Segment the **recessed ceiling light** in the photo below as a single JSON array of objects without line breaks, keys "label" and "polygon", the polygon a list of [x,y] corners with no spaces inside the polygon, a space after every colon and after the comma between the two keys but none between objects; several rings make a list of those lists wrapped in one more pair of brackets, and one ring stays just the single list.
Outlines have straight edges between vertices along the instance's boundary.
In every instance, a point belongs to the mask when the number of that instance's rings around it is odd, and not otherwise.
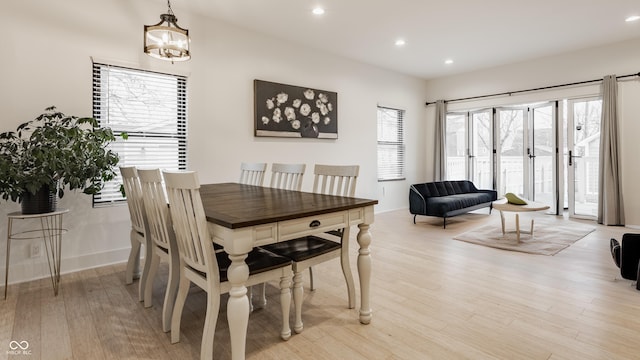
[{"label": "recessed ceiling light", "polygon": [[406,41],[403,39],[398,39],[395,41],[395,45],[398,46],[402,46],[406,45]]},{"label": "recessed ceiling light", "polygon": [[640,20],[640,15],[632,15],[634,16],[630,16],[625,19],[626,22],[633,22],[639,20]]},{"label": "recessed ceiling light", "polygon": [[448,65],[453,64],[454,61],[451,59],[446,59],[444,63]]},{"label": "recessed ceiling light", "polygon": [[315,7],[312,11],[313,14],[316,15],[322,15],[326,12],[325,11],[323,8],[319,7]]}]

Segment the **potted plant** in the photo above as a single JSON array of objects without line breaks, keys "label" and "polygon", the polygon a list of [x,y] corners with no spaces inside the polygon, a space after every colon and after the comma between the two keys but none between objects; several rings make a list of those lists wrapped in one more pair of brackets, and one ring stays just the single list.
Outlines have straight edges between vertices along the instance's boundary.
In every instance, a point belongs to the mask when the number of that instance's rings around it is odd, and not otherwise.
[{"label": "potted plant", "polygon": [[17,130],[0,134],[0,195],[3,199],[21,202],[23,213],[30,214],[54,211],[57,197],[63,198],[65,188],[72,190],[79,189],[88,194],[95,194],[101,190],[104,182],[114,179],[115,167],[119,160],[118,155],[105,147],[115,138],[111,129],[99,127],[96,118],[69,116],[57,111],[55,107],[50,107],[35,119],[19,125]]}]

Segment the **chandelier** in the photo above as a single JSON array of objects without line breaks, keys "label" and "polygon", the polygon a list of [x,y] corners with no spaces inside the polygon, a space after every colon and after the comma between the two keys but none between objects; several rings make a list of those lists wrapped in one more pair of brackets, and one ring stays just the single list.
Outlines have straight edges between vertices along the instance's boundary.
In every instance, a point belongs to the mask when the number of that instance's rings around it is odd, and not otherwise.
[{"label": "chandelier", "polygon": [[177,20],[171,8],[169,0],[167,1],[168,9],[167,13],[159,15],[161,20],[157,25],[144,25],[144,52],[152,57],[173,62],[176,61],[185,61],[190,59],[190,41],[187,29],[183,29],[177,25]]}]

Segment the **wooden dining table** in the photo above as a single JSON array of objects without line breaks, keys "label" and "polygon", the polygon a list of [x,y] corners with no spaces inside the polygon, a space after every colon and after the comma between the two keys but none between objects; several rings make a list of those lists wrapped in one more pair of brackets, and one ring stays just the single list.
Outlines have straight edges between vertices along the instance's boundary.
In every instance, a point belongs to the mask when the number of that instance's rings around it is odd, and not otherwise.
[{"label": "wooden dining table", "polygon": [[231,261],[228,271],[228,279],[232,286],[229,294],[227,312],[231,342],[232,359],[244,359],[249,314],[250,310],[246,284],[250,272],[244,260],[253,247],[357,225],[359,229],[357,240],[359,247],[357,258],[357,265],[360,287],[360,298],[359,321],[363,324],[369,324],[372,317],[370,297],[371,256],[369,247],[372,239],[368,228],[374,221],[374,206],[377,200],[335,196],[232,183],[201,184],[200,193],[209,227],[214,242],[223,246]]}]

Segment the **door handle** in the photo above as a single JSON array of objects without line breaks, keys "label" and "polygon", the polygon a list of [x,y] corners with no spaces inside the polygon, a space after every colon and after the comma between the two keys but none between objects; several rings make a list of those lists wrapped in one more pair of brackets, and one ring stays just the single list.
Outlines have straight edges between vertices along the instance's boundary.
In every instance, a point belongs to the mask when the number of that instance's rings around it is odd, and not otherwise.
[{"label": "door handle", "polygon": [[569,166],[572,166],[573,162],[573,158],[582,158],[582,156],[576,156],[572,155],[572,151],[570,149],[569,152]]},{"label": "door handle", "polygon": [[573,151],[569,150],[568,163],[569,166],[572,166],[572,152]]}]

